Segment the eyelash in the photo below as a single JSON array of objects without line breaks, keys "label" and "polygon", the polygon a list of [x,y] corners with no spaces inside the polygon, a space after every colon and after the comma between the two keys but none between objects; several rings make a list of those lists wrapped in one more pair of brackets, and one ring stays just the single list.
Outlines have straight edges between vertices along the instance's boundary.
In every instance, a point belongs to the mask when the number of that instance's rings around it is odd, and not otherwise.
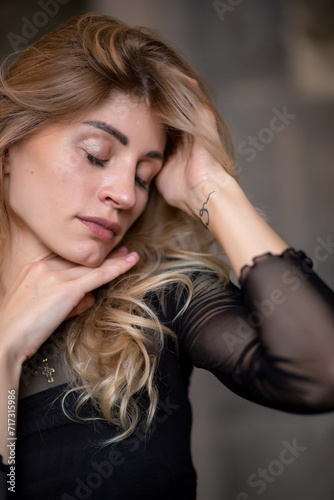
[{"label": "eyelash", "polygon": [[[91,164],[96,165],[103,167],[105,167],[105,165],[108,160],[103,160],[98,158],[94,156],[89,153],[86,153],[86,157]],[[149,187],[147,185],[140,177],[136,175],[135,177],[135,181],[136,181],[138,185],[148,192],[149,191]]]},{"label": "eyelash", "polygon": [[95,157],[89,153],[86,153],[86,157],[90,163],[103,167],[105,167],[105,165],[108,160],[103,160],[96,157]]},{"label": "eyelash", "polygon": [[135,180],[139,186],[143,188],[145,191],[149,192],[149,187],[145,182],[145,181],[136,175],[135,178]]}]

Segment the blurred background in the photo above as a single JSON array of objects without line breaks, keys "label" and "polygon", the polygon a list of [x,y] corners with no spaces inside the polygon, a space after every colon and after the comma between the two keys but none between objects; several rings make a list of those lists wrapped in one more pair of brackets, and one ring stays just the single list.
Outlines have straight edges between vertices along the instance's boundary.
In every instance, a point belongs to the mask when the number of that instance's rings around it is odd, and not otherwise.
[{"label": "blurred background", "polygon": [[[211,83],[216,103],[231,129],[235,141],[240,181],[248,196],[277,231],[293,246],[304,249],[313,260],[317,271],[329,286],[334,287],[333,134],[334,126],[334,2],[330,0],[251,0],[228,0],[222,1],[192,0],[1,0],[0,13],[0,57],[26,46],[73,15],[93,11],[109,14],[130,24],[155,28]],[[191,383],[191,396],[194,412],[193,441],[193,455],[198,474],[198,500],[280,500],[285,499],[334,500],[334,415],[298,416],[262,408],[240,399],[219,384],[211,374],[196,369]],[[292,463],[283,464],[279,457],[286,444],[295,447]]]}]

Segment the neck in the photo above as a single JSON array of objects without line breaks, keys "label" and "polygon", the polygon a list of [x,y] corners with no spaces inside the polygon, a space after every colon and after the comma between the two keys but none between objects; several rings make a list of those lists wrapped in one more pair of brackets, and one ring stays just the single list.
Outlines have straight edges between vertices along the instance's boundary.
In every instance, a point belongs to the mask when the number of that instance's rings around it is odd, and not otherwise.
[{"label": "neck", "polygon": [[31,236],[23,232],[13,231],[11,235],[10,242],[6,250],[2,265],[0,280],[0,301],[1,301],[16,278],[25,266],[28,264],[49,258],[54,254],[42,244],[36,242]]}]

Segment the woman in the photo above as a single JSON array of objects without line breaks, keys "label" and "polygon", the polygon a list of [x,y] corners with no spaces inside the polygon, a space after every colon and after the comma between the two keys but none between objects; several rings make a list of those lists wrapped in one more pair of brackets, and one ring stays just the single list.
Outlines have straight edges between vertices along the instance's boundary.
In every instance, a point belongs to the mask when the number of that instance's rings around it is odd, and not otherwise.
[{"label": "woman", "polygon": [[[326,411],[334,409],[334,323],[333,294],[312,271],[310,259],[289,247],[260,217],[236,183],[229,132],[211,103],[198,77],[175,53],[147,31],[129,28],[103,15],[88,14],[72,20],[32,46],[2,74],[0,107],[2,178],[2,257],[0,330],[2,494],[21,498],[74,499],[193,499],[196,495],[196,477],[190,455],[191,414],[186,392],[193,364],[208,369],[237,394],[263,405],[301,413]],[[207,252],[213,236],[222,247],[240,281],[241,291],[230,283],[226,266]],[[17,441],[13,437],[18,406]]]}]

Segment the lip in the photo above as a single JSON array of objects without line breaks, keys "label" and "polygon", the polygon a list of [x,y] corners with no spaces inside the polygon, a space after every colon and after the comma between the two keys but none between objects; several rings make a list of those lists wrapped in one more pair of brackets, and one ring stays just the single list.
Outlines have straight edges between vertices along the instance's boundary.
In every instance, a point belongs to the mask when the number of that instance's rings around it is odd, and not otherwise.
[{"label": "lip", "polygon": [[108,219],[97,217],[84,216],[82,217],[77,217],[77,219],[91,231],[95,235],[101,239],[105,241],[112,241],[121,231],[121,227],[118,223],[110,221]]}]

